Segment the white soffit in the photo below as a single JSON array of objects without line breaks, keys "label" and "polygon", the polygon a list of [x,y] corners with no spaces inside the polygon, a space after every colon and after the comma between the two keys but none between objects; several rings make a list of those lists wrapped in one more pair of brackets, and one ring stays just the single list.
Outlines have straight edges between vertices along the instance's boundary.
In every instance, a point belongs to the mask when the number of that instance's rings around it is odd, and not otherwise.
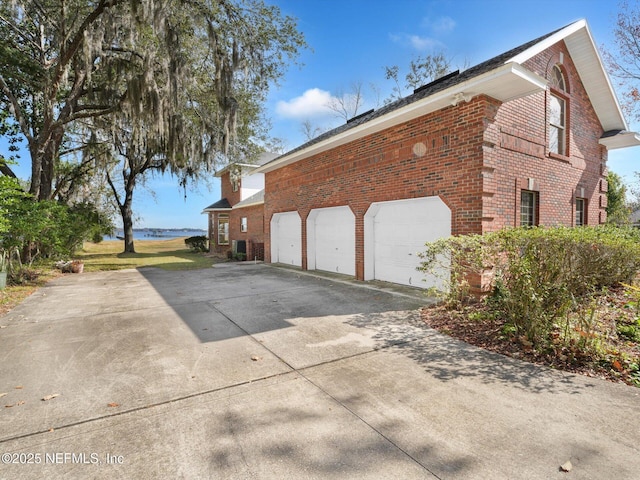
[{"label": "white soffit", "polygon": [[616,135],[608,137],[602,138],[599,141],[600,144],[605,146],[609,150],[632,147],[636,146],[640,146],[640,135],[635,132],[621,132]]},{"label": "white soffit", "polygon": [[354,140],[383,130],[458,103],[462,101],[468,101],[475,96],[484,94],[504,102],[529,95],[536,92],[545,90],[547,83],[545,79],[515,63],[509,63],[493,70],[467,80],[435,94],[416,101],[328,138],[324,140],[259,167],[254,173],[272,171],[308,157],[348,143]]},{"label": "white soffit", "polygon": [[558,42],[564,40],[572,59],[602,126],[604,131],[619,130],[629,130],[618,101],[586,21],[582,19],[559,31],[509,60],[511,62],[522,63]]}]

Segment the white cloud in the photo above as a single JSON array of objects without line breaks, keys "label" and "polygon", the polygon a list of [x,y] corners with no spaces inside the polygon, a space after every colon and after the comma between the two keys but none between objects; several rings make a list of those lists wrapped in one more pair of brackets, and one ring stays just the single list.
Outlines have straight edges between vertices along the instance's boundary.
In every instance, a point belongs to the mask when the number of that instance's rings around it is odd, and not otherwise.
[{"label": "white cloud", "polygon": [[451,18],[446,16],[433,19],[428,17],[423,19],[422,24],[423,27],[427,28],[431,31],[436,34],[441,34],[448,33],[454,30],[456,26],[456,22]]},{"label": "white cloud", "polygon": [[389,34],[390,40],[404,46],[411,47],[416,50],[423,51],[437,49],[443,49],[444,45],[441,40],[436,39],[441,35],[446,34],[454,30],[457,24],[451,17],[444,16],[433,19],[429,17],[424,17],[420,23],[421,30],[429,32],[425,35],[405,33],[397,33]]},{"label": "white cloud", "polygon": [[431,38],[425,37],[421,37],[417,35],[412,35],[408,37],[410,43],[416,50],[427,50],[432,49],[441,45],[438,41]]},{"label": "white cloud", "polygon": [[420,51],[443,48],[442,42],[430,37],[424,37],[417,35],[403,33],[401,34],[390,34],[389,37],[393,42],[405,46],[409,46]]},{"label": "white cloud", "polygon": [[279,101],[276,106],[276,113],[286,118],[305,119],[321,116],[325,116],[331,112],[327,106],[333,96],[328,92],[318,88],[314,88],[306,91],[300,96],[287,101]]}]

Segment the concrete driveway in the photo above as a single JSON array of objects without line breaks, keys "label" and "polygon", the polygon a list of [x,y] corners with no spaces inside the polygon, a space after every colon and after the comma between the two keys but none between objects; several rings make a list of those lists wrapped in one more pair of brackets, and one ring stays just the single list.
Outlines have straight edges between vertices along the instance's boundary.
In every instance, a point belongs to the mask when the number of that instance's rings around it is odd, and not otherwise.
[{"label": "concrete driveway", "polygon": [[[431,479],[638,479],[640,474],[639,389],[524,364],[459,343],[422,325],[417,310],[427,300],[417,291],[395,291],[317,277],[293,270],[248,264],[221,264],[207,270],[174,272],[152,269],[72,275],[50,282],[0,321],[0,395],[0,479],[78,478],[184,479]],[[566,474],[558,468],[569,460],[573,468]]]}]

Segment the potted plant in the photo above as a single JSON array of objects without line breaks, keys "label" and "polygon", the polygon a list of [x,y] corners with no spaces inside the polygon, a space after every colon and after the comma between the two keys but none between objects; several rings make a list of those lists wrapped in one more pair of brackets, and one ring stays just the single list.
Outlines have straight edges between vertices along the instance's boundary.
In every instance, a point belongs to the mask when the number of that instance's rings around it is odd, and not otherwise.
[{"label": "potted plant", "polygon": [[83,261],[77,260],[73,260],[71,263],[71,272],[74,273],[83,273],[84,265]]}]

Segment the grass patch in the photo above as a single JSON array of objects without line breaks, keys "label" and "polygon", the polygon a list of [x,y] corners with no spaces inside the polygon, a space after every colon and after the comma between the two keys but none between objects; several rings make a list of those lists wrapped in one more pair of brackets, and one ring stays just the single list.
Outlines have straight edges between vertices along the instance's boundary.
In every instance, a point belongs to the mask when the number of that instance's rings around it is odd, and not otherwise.
[{"label": "grass patch", "polygon": [[[123,242],[118,240],[95,243],[86,242],[81,250],[76,253],[75,258],[84,261],[84,272],[116,270],[145,267],[156,267],[168,270],[182,270],[206,268],[213,266],[214,258],[190,251],[184,242],[184,237],[166,240],[135,240],[136,254],[122,254]],[[0,315],[7,313],[48,281],[63,274],[54,267],[54,261],[36,263],[29,271],[31,277],[20,285],[8,285],[4,290],[0,290]]]},{"label": "grass patch", "polygon": [[3,315],[19,304],[36,290],[40,287],[45,285],[48,281],[63,274],[58,270],[48,265],[37,265],[31,270],[34,279],[21,285],[11,285],[0,291],[0,315]]},{"label": "grass patch", "polygon": [[82,250],[77,253],[76,257],[85,263],[84,272],[127,269],[153,266],[167,270],[176,270],[197,269],[211,267],[214,262],[213,258],[205,256],[200,253],[194,253],[184,244],[184,238],[165,240],[135,240],[136,254],[122,253],[124,243],[120,240],[106,241],[99,243],[85,243]]}]

